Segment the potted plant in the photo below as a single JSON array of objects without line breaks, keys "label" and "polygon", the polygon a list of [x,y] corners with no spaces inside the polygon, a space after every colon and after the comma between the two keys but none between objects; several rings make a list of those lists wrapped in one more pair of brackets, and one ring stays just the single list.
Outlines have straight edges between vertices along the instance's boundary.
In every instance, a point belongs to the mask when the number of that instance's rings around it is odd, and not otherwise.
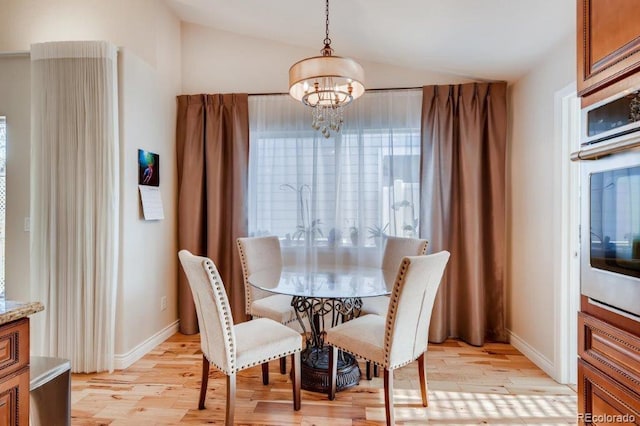
[{"label": "potted plant", "polygon": [[304,240],[305,245],[311,246],[313,242],[319,236],[324,237],[323,233],[319,226],[322,223],[320,219],[312,219],[311,212],[309,207],[310,201],[312,198],[312,189],[309,185],[305,184],[296,187],[290,184],[282,184],[279,189],[290,191],[297,195],[297,210],[298,224],[295,231],[292,236],[292,239],[297,241]]},{"label": "potted plant", "polygon": [[342,233],[340,229],[332,228],[331,229],[328,234],[327,239],[329,247],[334,247],[338,246],[341,242],[342,238]]},{"label": "potted plant", "polygon": [[310,222],[310,226],[298,225],[292,237],[297,240],[304,238],[306,244],[310,245],[318,236],[323,237],[323,233],[319,226],[321,223],[321,219],[316,219]]},{"label": "potted plant", "polygon": [[380,247],[385,236],[387,235],[385,233],[390,224],[388,223],[383,226],[377,225],[368,227],[369,238],[374,240],[376,247]]},{"label": "potted plant", "polygon": [[412,222],[413,223],[409,224],[405,223],[402,228],[404,232],[404,235],[408,237],[413,237],[417,236],[419,221],[419,219],[415,218]]},{"label": "potted plant", "polygon": [[351,228],[350,226],[350,238],[353,246],[358,246],[359,238],[359,231],[357,227],[356,226],[352,226]]}]

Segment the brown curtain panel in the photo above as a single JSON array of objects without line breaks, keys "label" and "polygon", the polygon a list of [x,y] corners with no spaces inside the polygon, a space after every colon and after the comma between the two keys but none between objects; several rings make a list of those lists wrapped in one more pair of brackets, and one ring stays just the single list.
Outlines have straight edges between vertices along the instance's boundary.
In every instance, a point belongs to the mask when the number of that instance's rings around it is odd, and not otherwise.
[{"label": "brown curtain panel", "polygon": [[[249,145],[248,94],[184,95],[177,98],[178,105],[176,138],[177,143],[178,193],[178,249],[186,249],[195,254],[209,257],[214,261],[220,273],[228,295],[235,322],[244,321],[244,292],[240,260],[236,248],[236,238],[247,235],[246,201]],[[198,323],[192,297],[186,277],[180,267],[178,284],[180,331],[185,334],[198,333]]]},{"label": "brown curtain panel", "polygon": [[450,250],[451,256],[434,308],[429,337],[431,342],[441,342],[450,337],[460,338],[470,344],[480,346],[485,340],[506,341],[505,319],[506,235],[505,211],[506,175],[506,130],[507,124],[506,83],[473,83],[460,85],[428,86],[423,87],[421,170],[421,235],[428,239],[430,251]]}]

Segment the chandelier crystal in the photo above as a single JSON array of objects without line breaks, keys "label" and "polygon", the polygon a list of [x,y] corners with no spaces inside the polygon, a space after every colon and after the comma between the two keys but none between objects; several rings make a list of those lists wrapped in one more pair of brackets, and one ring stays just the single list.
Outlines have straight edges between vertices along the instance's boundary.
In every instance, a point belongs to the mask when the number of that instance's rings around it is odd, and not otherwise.
[{"label": "chandelier crystal", "polygon": [[304,59],[294,64],[289,71],[289,93],[295,99],[312,108],[312,126],[315,130],[319,130],[326,139],[332,134],[340,132],[343,121],[343,107],[364,93],[364,70],[357,62],[349,58],[334,56],[329,35],[329,0],[326,0],[326,14],[324,47],[321,51],[321,55]]}]

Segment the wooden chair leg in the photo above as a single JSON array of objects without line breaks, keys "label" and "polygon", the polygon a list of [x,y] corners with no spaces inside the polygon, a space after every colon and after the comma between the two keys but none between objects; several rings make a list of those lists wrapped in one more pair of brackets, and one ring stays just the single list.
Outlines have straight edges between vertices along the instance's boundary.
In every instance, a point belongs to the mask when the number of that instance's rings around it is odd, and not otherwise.
[{"label": "wooden chair leg", "polygon": [[210,364],[206,357],[205,357],[203,353],[202,362],[202,376],[200,393],[199,402],[198,408],[201,410],[205,408],[205,402],[208,383],[208,379]]},{"label": "wooden chair leg", "polygon": [[377,364],[374,364],[373,367],[373,371],[374,377],[379,377],[379,368]]},{"label": "wooden chair leg", "polygon": [[233,373],[227,376],[227,394],[226,405],[225,426],[233,426],[234,418],[235,403],[236,383],[236,375],[237,374]]},{"label": "wooden chair leg", "polygon": [[329,351],[328,363],[329,377],[329,382],[328,399],[334,401],[336,392],[337,372],[337,363],[338,351],[337,347],[330,346]]},{"label": "wooden chair leg", "polygon": [[417,359],[419,372],[420,389],[422,397],[422,405],[427,408],[428,405],[428,399],[427,388],[426,371],[425,364],[426,360],[425,353],[424,353]]},{"label": "wooden chair leg", "polygon": [[368,380],[372,380],[371,369],[371,361],[367,360],[366,363],[366,379]]},{"label": "wooden chair leg", "polygon": [[269,363],[267,362],[265,362],[261,364],[262,370],[262,376],[264,386],[269,384]]},{"label": "wooden chair leg", "polygon": [[294,411],[299,411],[301,407],[301,352],[297,352],[291,355],[292,359],[292,379],[293,395]]},{"label": "wooden chair leg", "polygon": [[286,366],[286,356],[280,358],[280,373],[284,375],[287,371]]},{"label": "wooden chair leg", "polygon": [[395,424],[394,416],[393,395],[393,370],[386,368],[384,370],[384,396],[385,400],[386,422],[386,426],[394,426]]}]

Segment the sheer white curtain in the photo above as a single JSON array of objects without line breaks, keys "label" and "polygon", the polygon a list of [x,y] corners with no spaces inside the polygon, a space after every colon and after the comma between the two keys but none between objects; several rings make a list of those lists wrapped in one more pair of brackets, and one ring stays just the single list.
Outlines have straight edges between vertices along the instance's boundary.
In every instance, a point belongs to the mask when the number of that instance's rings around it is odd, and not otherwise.
[{"label": "sheer white curtain", "polygon": [[32,110],[31,182],[31,286],[34,298],[44,303],[45,311],[34,318],[33,353],[70,359],[73,373],[113,370],[119,208],[118,183],[119,162],[117,108],[117,48],[106,42],[59,42],[36,44],[31,46],[32,72],[31,100]]},{"label": "sheer white curtain", "polygon": [[418,236],[420,125],[422,95],[419,89],[369,92],[346,108],[342,132],[327,139],[311,129],[311,111],[286,95],[249,96],[250,138],[249,197],[249,235],[275,235],[280,236],[286,263],[315,261],[320,263],[374,265],[379,263],[385,235]]}]

